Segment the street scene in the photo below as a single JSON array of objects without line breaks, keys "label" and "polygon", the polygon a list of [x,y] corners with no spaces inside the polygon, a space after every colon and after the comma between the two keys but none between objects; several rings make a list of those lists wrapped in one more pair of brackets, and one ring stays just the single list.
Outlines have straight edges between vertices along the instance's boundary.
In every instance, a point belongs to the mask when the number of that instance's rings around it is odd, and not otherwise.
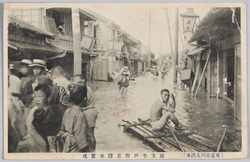
[{"label": "street scene", "polygon": [[[232,152],[241,153],[244,149],[242,124],[245,119],[242,92],[241,87],[245,85],[245,77],[242,71],[242,44],[242,22],[241,14],[243,10],[241,5],[216,7],[209,5],[186,7],[134,8],[129,4],[118,7],[114,4],[113,8],[103,5],[98,7],[92,4],[81,7],[74,7],[57,5],[48,7],[44,4],[26,7],[11,3],[5,5],[6,44],[4,57],[7,57],[6,68],[6,99],[7,105],[3,108],[7,113],[5,120],[8,132],[5,132],[7,153],[91,153],[93,159],[95,153],[107,153],[174,152],[191,153],[182,155],[186,158],[197,157],[201,158],[220,157],[225,153]],[[205,154],[207,152],[218,152],[215,154]],[[190,154],[200,152],[204,154]],[[107,157],[114,157],[110,153]],[[127,153],[124,158],[130,157]],[[88,154],[83,154],[86,159]],[[104,158],[103,154],[98,158]]]}]

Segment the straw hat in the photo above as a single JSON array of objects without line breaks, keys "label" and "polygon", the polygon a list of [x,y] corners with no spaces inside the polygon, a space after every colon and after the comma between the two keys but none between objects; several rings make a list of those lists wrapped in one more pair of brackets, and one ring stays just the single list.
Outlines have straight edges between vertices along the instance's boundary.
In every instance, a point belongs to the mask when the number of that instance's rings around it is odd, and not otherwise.
[{"label": "straw hat", "polygon": [[46,61],[39,59],[33,59],[33,64],[28,66],[35,67],[42,67],[46,69],[45,64],[46,66]]},{"label": "straw hat", "polygon": [[20,63],[28,65],[31,65],[32,63],[32,61],[27,59],[22,59]]},{"label": "straw hat", "polygon": [[12,64],[9,64],[9,69],[11,70],[15,69],[14,64],[10,63]]}]

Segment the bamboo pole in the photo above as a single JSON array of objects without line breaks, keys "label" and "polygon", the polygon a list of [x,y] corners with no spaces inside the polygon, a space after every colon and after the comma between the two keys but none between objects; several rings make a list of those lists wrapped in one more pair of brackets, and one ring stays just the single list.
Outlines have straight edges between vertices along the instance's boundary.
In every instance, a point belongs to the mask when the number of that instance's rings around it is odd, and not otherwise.
[{"label": "bamboo pole", "polygon": [[196,68],[195,76],[193,84],[191,89],[191,93],[193,93],[195,88],[196,83],[198,79],[199,72],[200,66],[200,61],[199,59],[198,64]]},{"label": "bamboo pole", "polygon": [[222,144],[226,134],[227,130],[227,129],[226,127],[224,131],[221,139],[218,146],[217,151],[218,153],[220,151]]},{"label": "bamboo pole", "polygon": [[168,123],[166,123],[167,127],[169,127],[170,130],[172,134],[178,145],[182,152],[185,152],[180,144],[180,143],[173,130],[171,126],[170,127]]},{"label": "bamboo pole", "polygon": [[210,58],[211,50],[212,49],[209,49],[208,54],[208,55],[205,65],[203,69],[203,71],[199,80],[199,82],[197,88],[195,92],[194,97],[196,97],[199,89],[199,87],[201,83],[202,78],[204,74],[208,63]]}]

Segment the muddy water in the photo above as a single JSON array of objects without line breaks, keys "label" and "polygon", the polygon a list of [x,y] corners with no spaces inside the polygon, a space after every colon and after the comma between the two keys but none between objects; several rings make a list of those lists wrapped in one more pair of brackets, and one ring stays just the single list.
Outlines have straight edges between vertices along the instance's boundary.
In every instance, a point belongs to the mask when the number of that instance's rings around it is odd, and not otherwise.
[{"label": "muddy water", "polygon": [[160,99],[160,90],[164,88],[170,89],[176,97],[177,104],[176,109],[176,115],[180,121],[182,123],[186,125],[190,128],[198,131],[200,135],[204,136],[219,142],[221,136],[225,126],[229,127],[229,131],[231,131],[232,140],[237,140],[238,138],[235,134],[235,123],[233,117],[233,109],[229,103],[222,99],[212,98],[208,98],[204,95],[200,95],[196,98],[193,98],[191,94],[184,90],[180,90],[177,85],[173,85],[172,73],[170,72],[164,79],[152,77],[149,73],[135,78],[135,81],[131,81],[126,96],[120,96],[117,89],[115,82],[99,82],[95,85],[99,87],[94,92],[96,106],[99,112],[97,122],[97,127],[95,131],[97,143],[96,150],[106,152],[142,152],[153,151],[152,149],[139,140],[127,133],[124,133],[122,127],[118,127],[118,124],[122,123],[122,119],[133,121],[137,121],[138,117],[145,119],[149,118],[150,106],[158,99]]}]

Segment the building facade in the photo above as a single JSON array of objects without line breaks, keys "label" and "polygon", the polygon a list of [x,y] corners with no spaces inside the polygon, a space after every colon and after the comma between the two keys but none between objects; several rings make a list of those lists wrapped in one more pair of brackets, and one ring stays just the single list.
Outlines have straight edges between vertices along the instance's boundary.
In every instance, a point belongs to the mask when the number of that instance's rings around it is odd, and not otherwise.
[{"label": "building facade", "polygon": [[[240,23],[240,8],[212,8],[207,15],[201,21],[192,37],[190,38],[189,43],[193,43],[196,42],[197,47],[188,53],[189,57],[189,61],[192,65],[190,68],[194,71],[196,76],[193,83],[192,90],[196,96],[200,87],[207,92],[208,97],[220,97],[225,99],[233,105],[235,118],[241,121],[241,46]],[[203,27],[209,24],[212,24],[205,28]]]}]

